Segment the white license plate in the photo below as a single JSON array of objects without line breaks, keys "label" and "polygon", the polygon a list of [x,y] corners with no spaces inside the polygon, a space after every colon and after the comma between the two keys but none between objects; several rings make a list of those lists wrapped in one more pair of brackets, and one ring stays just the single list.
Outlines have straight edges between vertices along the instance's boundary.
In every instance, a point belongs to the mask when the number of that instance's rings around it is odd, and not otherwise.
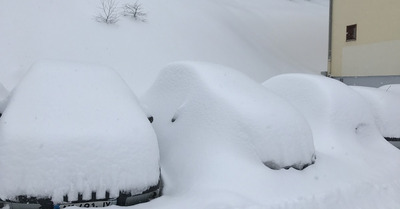
[{"label": "white license plate", "polygon": [[104,207],[114,205],[116,205],[117,201],[118,200],[108,200],[106,201],[99,201],[91,202],[75,203],[71,203],[61,204],[55,205],[54,209],[61,209],[72,206],[88,208],[99,207]]}]

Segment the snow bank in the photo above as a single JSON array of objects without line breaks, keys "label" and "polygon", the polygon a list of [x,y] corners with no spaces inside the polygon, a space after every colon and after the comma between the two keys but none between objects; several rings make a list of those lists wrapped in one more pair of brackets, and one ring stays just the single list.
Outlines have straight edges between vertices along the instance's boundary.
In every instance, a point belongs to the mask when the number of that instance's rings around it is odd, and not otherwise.
[{"label": "snow bank", "polygon": [[4,111],[5,107],[6,100],[8,96],[9,93],[7,89],[0,83],[0,113],[2,113]]},{"label": "snow bank", "polygon": [[[315,157],[311,131],[305,119],[290,105],[285,101],[268,91],[259,84],[253,81],[242,74],[226,67],[211,64],[191,62],[183,62],[169,65],[162,71],[152,87],[145,95],[142,100],[148,110],[154,117],[154,127],[159,138],[161,160],[166,169],[173,170],[173,175],[182,176],[184,166],[190,165],[190,167],[208,163],[214,161],[219,161],[221,156],[229,156],[233,151],[238,154],[231,155],[237,158],[253,158],[256,154],[258,159],[253,159],[254,162],[262,162],[271,167],[276,169],[293,166],[299,170],[313,162]],[[193,162],[187,162],[189,158]],[[211,160],[205,163],[205,159]]]},{"label": "snow bank", "polygon": [[45,197],[52,197],[54,201],[61,201],[63,196],[68,194],[69,200],[73,200],[82,192],[84,199],[91,198],[92,191],[97,191],[99,199],[108,190],[113,198],[118,196],[120,190],[126,190],[135,193],[140,192],[157,183],[159,176],[159,158],[158,147],[155,133],[142,110],[139,106],[136,98],[129,88],[115,72],[107,68],[97,66],[47,61],[34,65],[11,95],[9,103],[0,120],[0,199],[12,198],[18,195],[23,195]]},{"label": "snow bank", "polygon": [[361,87],[353,86],[352,88],[362,95],[367,101],[370,106],[371,106],[375,121],[381,133],[384,137],[395,138],[400,138],[400,95],[395,92],[395,88],[393,88],[393,91],[386,91],[385,88],[379,88]]}]

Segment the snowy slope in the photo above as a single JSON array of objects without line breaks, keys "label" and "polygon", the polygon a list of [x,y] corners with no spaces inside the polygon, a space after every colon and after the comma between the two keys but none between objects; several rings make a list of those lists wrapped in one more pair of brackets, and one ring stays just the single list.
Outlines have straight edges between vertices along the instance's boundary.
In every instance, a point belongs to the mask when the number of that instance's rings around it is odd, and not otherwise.
[{"label": "snowy slope", "polygon": [[[137,22],[123,17],[116,25],[107,25],[93,21],[99,10],[99,0],[43,0],[39,1],[23,0],[0,0],[0,80],[8,90],[12,89],[31,65],[42,58],[68,60],[107,65],[117,70],[139,97],[151,84],[160,69],[170,62],[184,60],[206,61],[230,66],[243,72],[260,82],[265,80],[271,76],[285,72],[306,72],[317,73],[326,69],[328,20],[328,0],[314,0],[310,1],[298,0],[291,1],[283,0],[204,0],[200,1],[176,0],[165,1],[153,0],[140,0],[147,14],[147,22]],[[119,0],[121,5],[129,0]]]}]

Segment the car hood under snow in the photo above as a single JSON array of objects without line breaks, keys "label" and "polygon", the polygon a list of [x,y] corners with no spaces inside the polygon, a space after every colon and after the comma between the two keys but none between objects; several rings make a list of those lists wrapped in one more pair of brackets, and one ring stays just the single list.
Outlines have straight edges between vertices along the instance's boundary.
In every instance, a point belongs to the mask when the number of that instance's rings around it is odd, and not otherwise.
[{"label": "car hood under snow", "polygon": [[11,95],[9,102],[0,120],[0,199],[6,199],[21,195],[41,197],[52,197],[53,201],[60,201],[66,193],[71,201],[78,197],[78,193],[83,194],[83,199],[90,199],[92,191],[96,191],[99,199],[107,190],[112,198],[118,196],[120,190],[130,191],[134,194],[141,192],[151,186],[157,184],[159,177],[159,151],[155,133],[140,106],[136,97],[121,78],[112,70],[103,67],[78,64],[52,62],[46,61],[34,65]]}]

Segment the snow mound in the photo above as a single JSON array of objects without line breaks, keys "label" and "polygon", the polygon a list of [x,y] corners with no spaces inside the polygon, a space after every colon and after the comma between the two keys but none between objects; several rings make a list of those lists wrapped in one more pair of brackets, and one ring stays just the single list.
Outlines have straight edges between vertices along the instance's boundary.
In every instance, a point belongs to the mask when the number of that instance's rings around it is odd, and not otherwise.
[{"label": "snow mound", "polygon": [[0,199],[13,198],[17,195],[23,195],[41,197],[52,197],[53,201],[62,201],[63,195],[67,195],[71,201],[78,197],[78,193],[83,194],[83,199],[90,199],[92,191],[96,191],[99,199],[108,190],[113,198],[118,196],[120,190],[130,191],[134,193],[138,193],[157,183],[159,178],[159,154],[156,136],[142,109],[139,105],[136,97],[129,88],[115,72],[105,67],[71,63],[44,61],[33,66],[18,86],[12,93],[6,109],[0,121]]},{"label": "snow mound", "polygon": [[395,93],[384,90],[386,88],[379,88],[363,87],[353,86],[352,88],[362,95],[367,101],[370,106],[371,106],[375,121],[381,133],[384,137],[393,138],[400,138],[400,95]]},{"label": "snow mound", "polygon": [[7,89],[0,83],[0,113],[2,113],[4,111],[5,107],[6,100],[8,96],[9,93]]},{"label": "snow mound", "polygon": [[190,147],[194,144],[203,143],[212,145],[224,152],[228,148],[223,146],[247,147],[249,151],[256,154],[261,161],[268,166],[275,169],[292,166],[298,169],[302,169],[313,162],[315,158],[312,134],[307,122],[291,105],[279,97],[269,92],[259,84],[240,73],[229,68],[217,65],[193,62],[182,62],[172,64],[163,69],[154,84],[142,99],[148,110],[154,117],[154,126],[159,139],[162,161],[164,160],[163,152],[172,152],[176,146],[180,146],[190,141],[188,149],[201,149]]}]

